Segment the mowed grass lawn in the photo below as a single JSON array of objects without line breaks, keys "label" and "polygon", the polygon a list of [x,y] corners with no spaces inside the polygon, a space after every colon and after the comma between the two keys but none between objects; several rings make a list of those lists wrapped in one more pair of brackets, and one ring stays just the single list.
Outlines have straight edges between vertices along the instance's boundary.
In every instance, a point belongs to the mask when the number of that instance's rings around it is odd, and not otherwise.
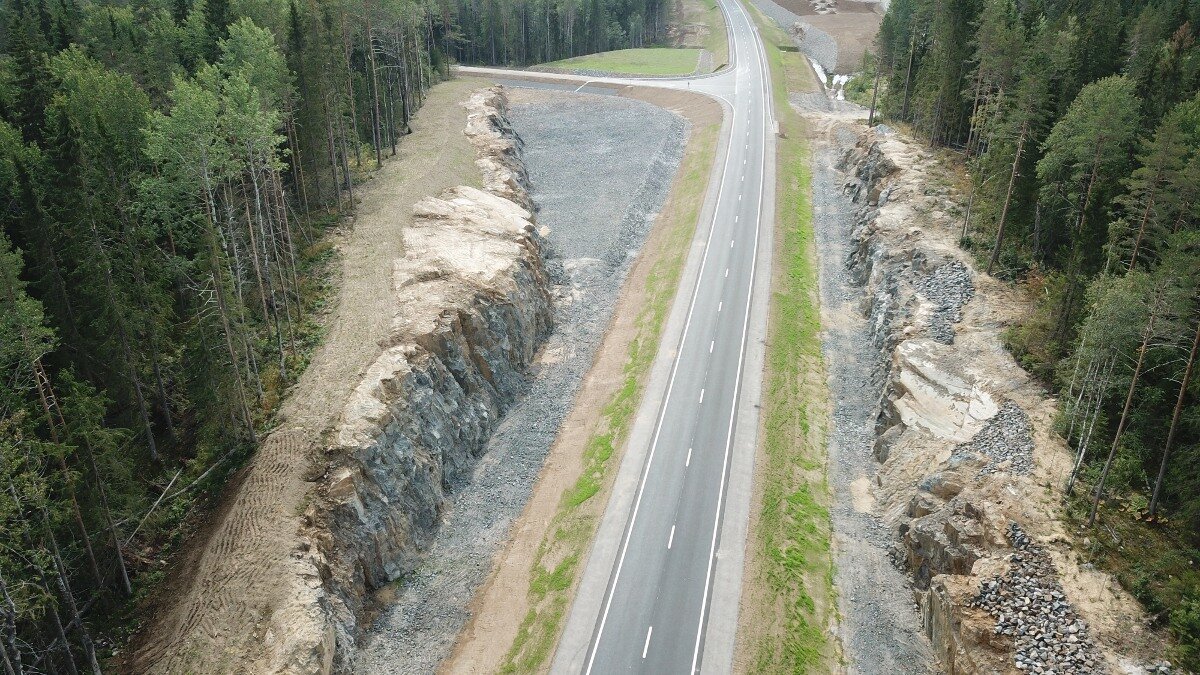
[{"label": "mowed grass lawn", "polygon": [[642,48],[618,50],[571,58],[545,64],[545,67],[568,70],[585,70],[619,74],[657,76],[682,76],[691,74],[696,70],[701,50],[693,48],[667,48]]}]

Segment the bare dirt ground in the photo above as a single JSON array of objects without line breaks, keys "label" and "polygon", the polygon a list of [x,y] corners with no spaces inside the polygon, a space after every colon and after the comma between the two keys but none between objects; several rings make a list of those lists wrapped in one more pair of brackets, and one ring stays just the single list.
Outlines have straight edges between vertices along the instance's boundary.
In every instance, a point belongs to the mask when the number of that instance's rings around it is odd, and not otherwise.
[{"label": "bare dirt ground", "polygon": [[[508,544],[494,557],[487,582],[479,590],[469,608],[471,618],[461,632],[452,655],[438,668],[441,673],[495,673],[515,638],[529,607],[528,593],[536,555],[565,491],[576,483],[584,467],[583,448],[602,422],[604,405],[624,381],[624,368],[632,342],[639,337],[638,315],[647,298],[648,280],[665,254],[674,214],[687,209],[676,181],[623,287],[619,300],[594,361],[575,396],[575,402],[556,439],[524,510],[511,527]],[[620,94],[648,102],[686,117],[691,124],[682,165],[697,151],[700,134],[720,123],[722,113],[718,104],[702,96],[682,92],[626,88]],[[583,508],[595,508],[597,519],[607,503],[611,480]],[[609,463],[619,465],[623,448],[619,448]]]},{"label": "bare dirt ground", "polygon": [[792,35],[798,48],[830,74],[848,75],[861,70],[863,53],[873,50],[873,43],[884,13],[884,7],[881,3],[852,0],[753,0],[756,7]]},{"label": "bare dirt ground", "polygon": [[402,255],[402,230],[411,219],[411,206],[420,199],[458,184],[479,185],[474,151],[462,133],[467,117],[461,103],[470,91],[481,86],[478,80],[460,79],[435,86],[412,122],[414,133],[401,141],[397,153],[356,195],[361,199],[355,216],[330,235],[339,254],[336,302],[326,320],[327,336],[298,382],[290,389],[278,415],[278,427],[266,437],[254,458],[228,485],[206,527],[189,542],[175,560],[167,580],[148,606],[148,622],[134,641],[129,670],[136,672],[248,672],[255,668],[241,656],[255,651],[264,639],[263,630],[280,594],[288,593],[288,583],[302,583],[295,577],[297,530],[313,485],[305,476],[323,445],[322,439],[365,369],[376,357],[393,315],[392,261]]}]

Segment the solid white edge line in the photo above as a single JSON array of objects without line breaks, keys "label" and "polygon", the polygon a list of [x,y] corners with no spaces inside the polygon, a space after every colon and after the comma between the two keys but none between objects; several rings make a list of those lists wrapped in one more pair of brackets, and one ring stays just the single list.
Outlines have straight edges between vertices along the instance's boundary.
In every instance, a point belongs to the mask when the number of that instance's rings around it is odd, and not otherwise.
[{"label": "solid white edge line", "polygon": [[[765,138],[764,151],[761,156],[759,202],[752,259],[743,328],[742,342],[739,350],[738,367],[731,407],[729,427],[723,463],[708,563],[692,663],[690,672],[695,673],[700,655],[700,646],[703,638],[709,591],[714,565],[716,547],[719,533],[725,486],[741,382],[744,366],[744,354],[748,335],[751,300],[753,295],[759,238],[761,228],[762,198],[765,188]],[[765,79],[760,77],[765,104],[770,104],[769,92]],[[765,55],[762,51],[761,43],[757,43],[762,66],[766,66]],[[764,114],[764,135],[766,130],[768,118]],[[739,1],[738,6],[742,13],[746,14]]]},{"label": "solid white edge line", "polygon": [[[720,183],[722,187],[718,192],[700,269],[694,286],[684,327],[675,356],[666,391],[656,424],[656,428],[641,479],[628,527],[624,535],[624,540],[597,631],[595,637],[588,646],[591,652],[584,674],[590,675],[611,607],[629,544],[644,491],[647,477],[651,467],[680,362],[679,356],[686,341],[704,273],[721,205],[729,164],[727,158]],[[730,137],[737,120],[736,106],[728,99],[721,97],[730,105]]]}]

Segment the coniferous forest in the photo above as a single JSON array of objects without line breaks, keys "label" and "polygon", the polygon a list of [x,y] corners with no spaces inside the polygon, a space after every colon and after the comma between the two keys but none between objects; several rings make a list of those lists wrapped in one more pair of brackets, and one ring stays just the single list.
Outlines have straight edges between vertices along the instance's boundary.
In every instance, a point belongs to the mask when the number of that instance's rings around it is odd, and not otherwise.
[{"label": "coniferous forest", "polygon": [[0,470],[0,662],[4,674],[97,671],[128,624],[128,612],[161,575],[160,560],[180,541],[180,524],[250,456],[287,386],[295,382],[321,332],[314,313],[328,300],[326,277],[331,248],[320,239],[324,230],[354,210],[355,192],[365,174],[393,157],[429,87],[447,75],[450,61],[519,64],[653,42],[663,34],[664,0],[505,1],[433,0],[4,0],[0,5]]},{"label": "coniferous forest", "polygon": [[920,137],[965,159],[970,175],[963,221],[963,243],[990,273],[1022,283],[1038,301],[1034,315],[1007,336],[1022,364],[1056,391],[1062,408],[1061,430],[1077,457],[1066,483],[1073,518],[1086,536],[1087,553],[1106,563],[1147,607],[1158,624],[1172,628],[1187,666],[1200,669],[1200,576],[1196,568],[1200,541],[1200,373],[1196,372],[1200,325],[1200,4],[1194,0],[893,0],[878,37],[879,61],[887,84],[880,108],[888,120],[907,124]]}]

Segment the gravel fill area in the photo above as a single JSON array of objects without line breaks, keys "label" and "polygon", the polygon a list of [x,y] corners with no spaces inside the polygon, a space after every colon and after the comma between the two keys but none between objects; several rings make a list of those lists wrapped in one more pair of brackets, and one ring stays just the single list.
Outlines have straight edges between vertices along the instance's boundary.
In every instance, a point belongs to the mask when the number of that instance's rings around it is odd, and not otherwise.
[{"label": "gravel fill area", "polygon": [[1028,673],[1090,674],[1107,672],[1103,660],[1089,636],[1087,624],[1080,618],[1065,597],[1052,562],[1041,546],[1034,543],[1018,524],[1011,523],[1006,536],[1014,549],[1008,569],[1004,575],[981,582],[980,592],[974,603],[997,619],[995,634],[1011,638],[1015,645],[1014,664],[1018,670]]},{"label": "gravel fill area", "polygon": [[[765,15],[774,21],[786,32],[791,35],[797,47],[807,56],[818,64],[828,73],[835,72],[838,60],[838,46],[836,40],[828,33],[806,22],[799,16],[771,0],[752,0],[753,4]],[[803,26],[803,35],[798,37],[791,31],[796,22]]]},{"label": "gravel fill area", "polygon": [[556,94],[534,103],[510,106],[510,121],[525,141],[524,154],[540,225],[549,227],[547,258],[556,280],[557,322],[526,396],[505,416],[468,484],[459,487],[436,539],[419,570],[397,583],[397,596],[368,632],[354,673],[432,673],[450,653],[459,632],[469,617],[467,607],[489,574],[492,558],[506,543],[510,526],[523,510],[548,452],[601,343],[622,284],[667,195],[684,148],[688,123],[681,117],[640,101],[608,96]]},{"label": "gravel fill area", "polygon": [[953,344],[954,338],[953,324],[961,321],[961,309],[974,295],[974,287],[969,269],[958,260],[940,266],[916,285],[918,293],[933,304],[935,308],[930,320],[929,332],[933,339],[943,344]]},{"label": "gravel fill area", "polygon": [[856,141],[856,135],[847,131],[838,135],[837,142],[824,141],[814,146],[813,198],[816,241],[819,258],[821,304],[828,324],[822,338],[833,408],[833,423],[828,436],[829,465],[827,475],[834,498],[831,514],[835,537],[835,581],[838,591],[842,645],[851,672],[867,675],[930,673],[935,660],[921,626],[910,581],[893,563],[888,553],[896,537],[874,515],[855,510],[852,484],[864,480],[874,481],[878,466],[872,454],[876,411],[883,385],[883,355],[872,342],[866,321],[858,309],[863,292],[847,268],[856,207],[841,190],[846,178],[834,168],[838,157]]},{"label": "gravel fill area", "polygon": [[1014,475],[1027,475],[1032,471],[1034,445],[1029,417],[1023,409],[1012,401],[1005,401],[997,412],[971,440],[958,446],[955,450],[955,454],[975,453],[986,457],[990,463],[979,472],[983,474],[995,473],[1002,470]]}]

